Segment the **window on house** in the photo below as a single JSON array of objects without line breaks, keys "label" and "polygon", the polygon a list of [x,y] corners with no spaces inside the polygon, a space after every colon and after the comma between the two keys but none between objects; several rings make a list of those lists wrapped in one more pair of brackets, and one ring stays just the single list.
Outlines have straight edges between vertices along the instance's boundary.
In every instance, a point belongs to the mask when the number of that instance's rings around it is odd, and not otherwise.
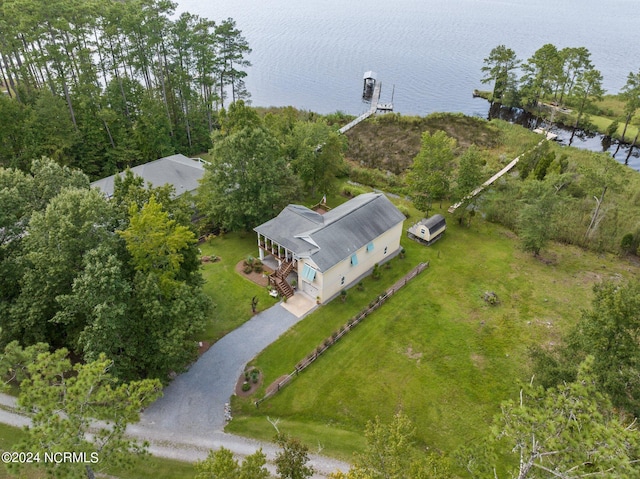
[{"label": "window on house", "polygon": [[374,250],[374,244],[375,243],[371,242],[367,245],[367,252],[370,252]]},{"label": "window on house", "polygon": [[387,246],[385,246],[384,251],[385,256],[387,253]]},{"label": "window on house", "polygon": [[306,279],[311,282],[314,280],[316,274],[316,270],[306,264],[305,264],[303,268],[302,275],[303,278]]},{"label": "window on house", "polygon": [[345,279],[345,278],[343,275],[341,278],[341,285],[344,285]]},{"label": "window on house", "polygon": [[351,257],[351,265],[354,266],[358,264],[357,254],[353,254]]}]

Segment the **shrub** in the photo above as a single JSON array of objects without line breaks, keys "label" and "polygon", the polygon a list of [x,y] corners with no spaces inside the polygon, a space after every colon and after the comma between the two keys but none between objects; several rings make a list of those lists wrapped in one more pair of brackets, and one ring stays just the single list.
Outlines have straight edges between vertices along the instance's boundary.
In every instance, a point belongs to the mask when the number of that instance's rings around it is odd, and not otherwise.
[{"label": "shrub", "polygon": [[400,212],[406,217],[404,218],[410,218],[410,212],[408,208],[402,205],[401,205],[397,207]]},{"label": "shrub", "polygon": [[485,292],[484,294],[484,298],[483,298],[486,303],[492,306],[495,306],[499,304],[499,300],[497,294],[494,292]]},{"label": "shrub", "polygon": [[251,387],[250,383],[246,382],[244,382],[242,386],[242,391],[244,391],[245,392],[250,390],[251,388]]},{"label": "shrub", "polygon": [[249,273],[253,272],[253,266],[244,264],[246,265],[243,268],[243,272],[246,274],[251,274]]},{"label": "shrub", "polygon": [[380,268],[378,263],[377,262],[374,266],[372,273],[372,278],[376,280],[380,279],[381,275]]}]

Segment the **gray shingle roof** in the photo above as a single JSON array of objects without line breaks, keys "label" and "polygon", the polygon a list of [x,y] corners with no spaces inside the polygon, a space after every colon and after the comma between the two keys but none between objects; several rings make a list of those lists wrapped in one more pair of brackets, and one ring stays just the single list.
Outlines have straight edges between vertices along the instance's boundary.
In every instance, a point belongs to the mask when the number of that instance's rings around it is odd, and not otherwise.
[{"label": "gray shingle roof", "polygon": [[[150,183],[154,186],[158,187],[168,184],[174,187],[175,195],[179,196],[187,192],[193,191],[197,189],[199,185],[199,180],[204,174],[204,166],[200,161],[189,158],[181,154],[176,154],[141,165],[131,168],[131,171],[137,176],[143,178],[145,184]],[[113,196],[115,174],[108,177],[92,182],[91,187],[98,188],[108,197]],[[118,175],[123,176],[122,172]]]},{"label": "gray shingle roof", "polygon": [[446,225],[446,221],[444,217],[440,214],[436,214],[427,219],[423,219],[416,224],[419,225],[423,225],[431,232],[435,231]]},{"label": "gray shingle roof", "polygon": [[326,271],[405,219],[404,215],[381,193],[369,193],[358,196],[323,215],[314,212],[300,205],[289,205],[275,218],[255,228],[256,232],[264,235],[302,257],[310,257],[318,266],[321,271]]}]

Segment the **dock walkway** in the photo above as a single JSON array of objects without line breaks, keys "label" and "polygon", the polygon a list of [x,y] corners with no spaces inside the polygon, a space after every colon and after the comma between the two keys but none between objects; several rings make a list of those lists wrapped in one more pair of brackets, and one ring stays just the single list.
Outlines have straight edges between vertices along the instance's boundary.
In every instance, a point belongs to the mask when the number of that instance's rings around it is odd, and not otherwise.
[{"label": "dock walkway", "polygon": [[[532,150],[526,151],[528,152],[523,153],[514,159],[502,169],[460,201],[449,207],[448,212],[453,213],[462,205],[467,201],[473,198],[483,191],[484,189],[492,184],[502,176],[512,169],[518,162],[523,155],[527,153]],[[539,147],[543,142],[548,140],[550,138],[548,136],[538,143],[535,148]]]},{"label": "dock walkway", "polygon": [[[371,116],[376,113],[379,108],[379,102],[381,93],[382,82],[376,82],[373,93],[369,110],[364,113],[337,131],[342,134],[349,130],[358,124]],[[385,110],[392,110],[392,106],[389,104],[380,105]]]}]

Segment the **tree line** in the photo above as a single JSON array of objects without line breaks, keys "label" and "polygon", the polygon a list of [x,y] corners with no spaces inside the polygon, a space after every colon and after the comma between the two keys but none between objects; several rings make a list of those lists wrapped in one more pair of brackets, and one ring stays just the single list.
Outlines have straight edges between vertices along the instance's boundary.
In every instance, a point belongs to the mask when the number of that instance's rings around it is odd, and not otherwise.
[{"label": "tree line", "polygon": [[[569,47],[558,49],[554,44],[545,44],[524,62],[518,58],[515,51],[503,45],[496,46],[484,60],[482,82],[493,86],[490,100],[509,106],[520,106],[534,112],[539,119],[543,113],[543,101],[552,102],[553,107],[571,107],[574,111],[573,128],[589,129],[588,113],[593,110],[594,101],[601,100],[605,92],[602,85],[603,76],[591,61],[591,54],[586,47]],[[636,73],[630,71],[626,83],[619,96],[624,103],[624,125],[621,139],[624,143],[628,126],[640,106],[640,70]],[[554,110],[558,113],[555,120],[559,120],[562,114],[562,110]],[[637,142],[637,135],[633,142]]]},{"label": "tree line", "polygon": [[178,150],[187,153],[199,153],[211,147],[210,135],[217,125],[217,112],[226,102],[250,97],[243,83],[251,49],[232,18],[218,23],[186,12],[174,19],[176,4],[167,0],[82,1],[78,0],[54,0],[46,2],[25,0],[6,0],[0,3],[0,78],[8,94],[0,96],[0,166],[16,166],[28,171],[31,159],[46,156],[69,166],[80,168],[92,178],[107,176],[130,166],[172,154]]},{"label": "tree line", "polygon": [[197,356],[196,336],[210,318],[211,301],[203,292],[191,206],[185,198],[174,198],[169,187],[147,189],[140,179],[129,173],[116,181],[113,199],[107,200],[97,189],[90,189],[88,178],[80,171],[61,166],[52,160],[35,160],[29,173],[14,169],[0,169],[0,345],[4,347],[14,342],[22,347],[45,343],[50,350],[68,349],[76,361],[92,361],[104,354],[114,363],[110,373],[120,379],[156,378],[166,382],[171,371],[179,371]]}]

